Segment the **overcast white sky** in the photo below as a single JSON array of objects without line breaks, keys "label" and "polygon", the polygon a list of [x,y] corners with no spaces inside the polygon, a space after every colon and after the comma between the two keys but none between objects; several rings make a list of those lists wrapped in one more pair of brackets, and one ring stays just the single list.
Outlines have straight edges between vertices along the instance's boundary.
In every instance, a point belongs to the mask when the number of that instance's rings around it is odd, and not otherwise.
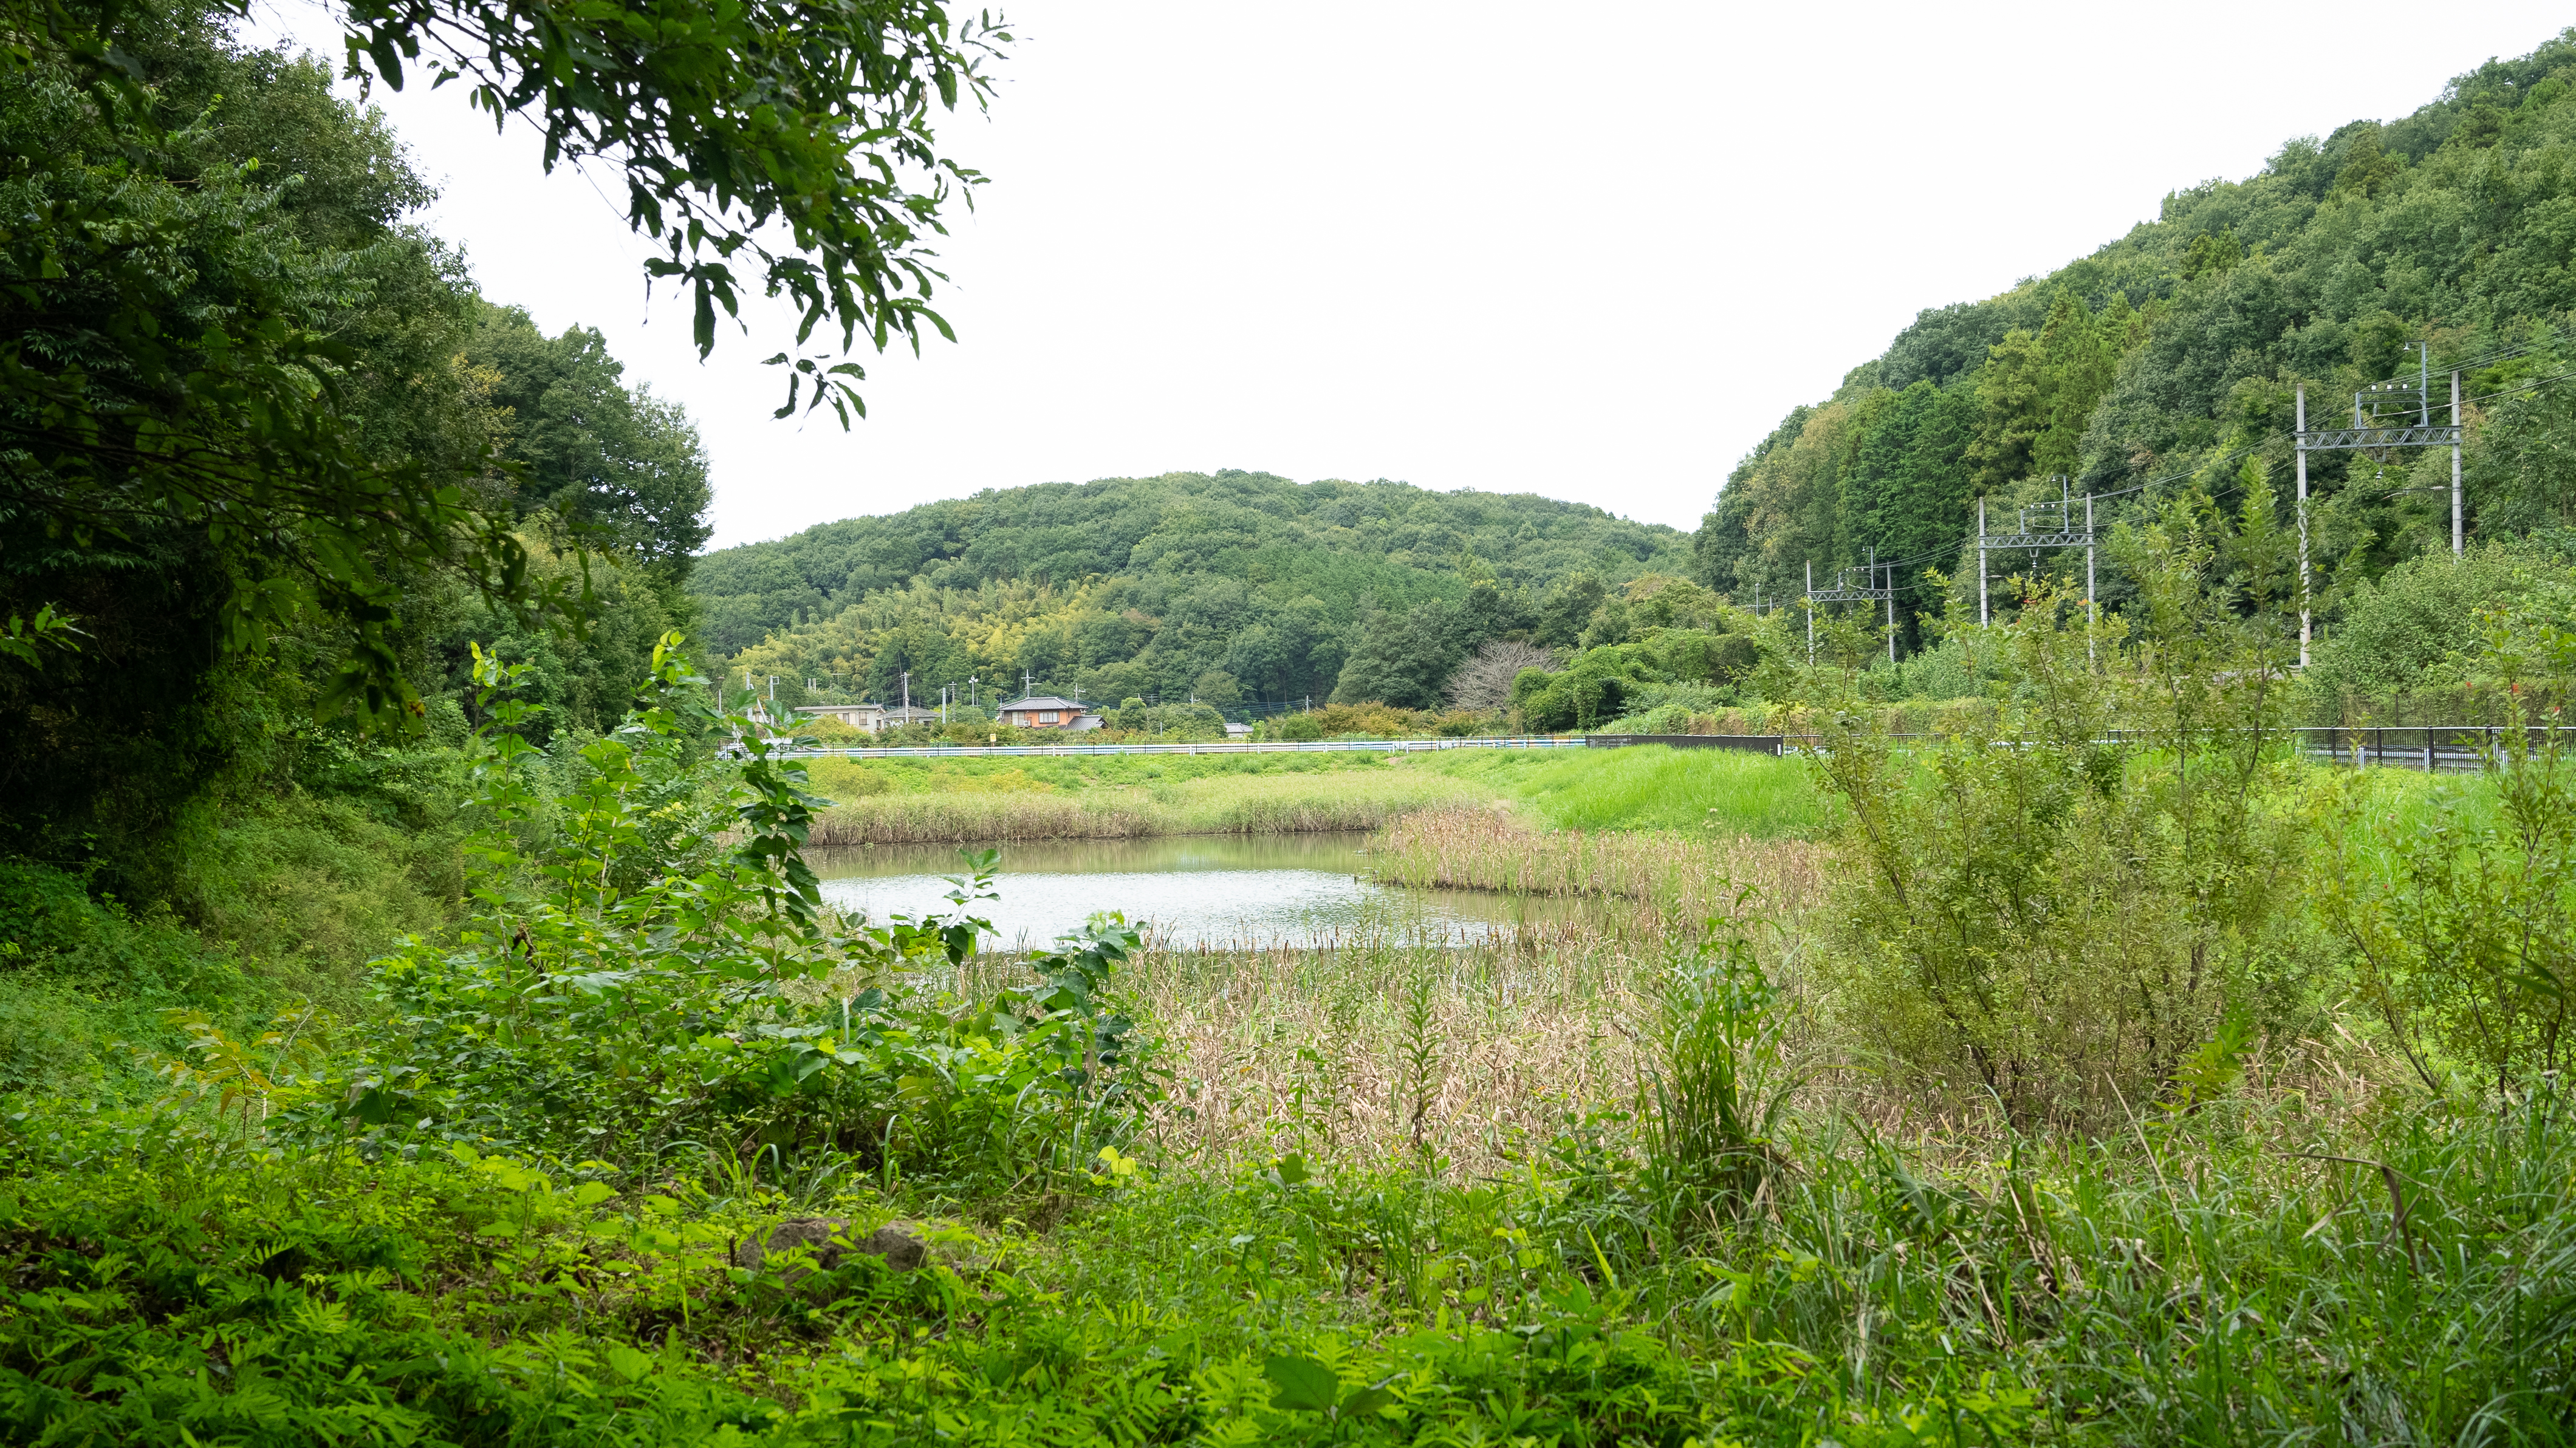
[{"label": "overcast white sky", "polygon": [[[687,405],[713,458],[717,547],[991,487],[1223,467],[1544,494],[1693,528],[1727,469],[1796,402],[1817,400],[1924,308],[1990,295],[2116,238],[2177,186],[2252,173],[2288,137],[2408,112],[2488,56],[2526,53],[2569,19],[2544,3],[2267,5],[1539,5],[1047,3],[1008,6],[1016,36],[992,113],[948,120],[950,149],[993,178],[942,248],[954,282],[939,299],[960,341],[867,362],[870,418],[846,434],[827,417],[777,423],[778,370],[758,366],[785,334],[723,335],[710,362],[695,359],[684,300],[645,301],[638,244],[601,187],[577,174],[544,175],[526,129],[498,137],[456,90],[378,96],[442,195],[426,220],[463,247],[487,296],[526,307],[547,330],[596,325],[636,379]],[[304,0],[268,0],[268,22],[338,56],[327,16]]]}]

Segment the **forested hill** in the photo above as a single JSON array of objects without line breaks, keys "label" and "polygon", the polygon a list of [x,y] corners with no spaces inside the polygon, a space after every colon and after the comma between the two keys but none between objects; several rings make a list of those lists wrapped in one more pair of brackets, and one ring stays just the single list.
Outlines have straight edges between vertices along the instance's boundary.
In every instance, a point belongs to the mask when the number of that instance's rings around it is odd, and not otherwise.
[{"label": "forested hill", "polygon": [[1295,482],[1265,473],[1228,470],[1007,489],[819,526],[785,539],[717,551],[698,562],[690,584],[710,646],[740,667],[797,678],[836,676],[849,688],[885,697],[908,670],[916,692],[977,674],[1106,698],[1197,692],[1277,699],[1331,695],[1355,652],[1381,661],[1380,677],[1351,681],[1368,696],[1425,704],[1463,652],[1502,633],[1576,637],[1605,587],[1647,572],[1687,572],[1689,535],[1617,518],[1593,507],[1527,495],[1431,491],[1399,483]]},{"label": "forested hill", "polygon": [[[2576,302],[2576,30],[2517,60],[2491,62],[2455,80],[2435,102],[2391,124],[2361,120],[2285,144],[2258,175],[2167,194],[2157,217],[2075,263],[1986,300],[1927,311],[1822,402],[1797,409],[1732,472],[1695,542],[1701,581],[1741,598],[1793,594],[1812,560],[1819,574],[1869,557],[1902,560],[1908,610],[1935,605],[1921,569],[1959,570],[1980,494],[2006,505],[2059,492],[2049,477],[2065,473],[2079,496],[2197,472],[2212,494],[2232,494],[2265,477],[2287,508],[2294,385],[2305,382],[2313,421],[2348,416],[2355,390],[2416,374],[2415,342],[2429,344],[2437,414],[2448,411],[2447,371],[2461,365],[2472,433],[2466,490],[2472,534],[2510,535],[2567,521],[2576,497],[2576,393],[2528,383],[2567,371],[2576,353],[2559,331]],[[2317,558],[2345,564],[2340,577],[2366,576],[2448,538],[2449,452],[2423,449],[2377,458],[2342,452],[2311,458]]]}]

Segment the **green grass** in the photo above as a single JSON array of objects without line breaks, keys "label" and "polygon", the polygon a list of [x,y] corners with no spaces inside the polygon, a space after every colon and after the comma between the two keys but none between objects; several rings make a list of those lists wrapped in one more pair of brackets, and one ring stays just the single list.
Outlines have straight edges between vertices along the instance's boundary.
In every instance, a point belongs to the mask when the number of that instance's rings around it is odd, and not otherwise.
[{"label": "green grass", "polygon": [[1757,838],[1810,837],[1821,828],[1822,811],[1799,761],[1733,751],[1638,746],[1613,750],[1526,751],[1471,749],[1391,756],[1368,753],[1265,755],[898,760],[819,759],[809,765],[816,790],[837,801],[822,838],[837,843],[1252,832],[1378,827],[1402,812],[1451,804],[1509,801],[1528,816],[1554,827],[1585,830],[1715,832]]},{"label": "green grass", "polygon": [[1710,831],[1761,838],[1806,837],[1820,829],[1823,814],[1801,761],[1738,751],[1647,746],[1560,752],[1463,751],[1419,757],[1417,767],[1486,785],[1552,826],[1569,829]]}]

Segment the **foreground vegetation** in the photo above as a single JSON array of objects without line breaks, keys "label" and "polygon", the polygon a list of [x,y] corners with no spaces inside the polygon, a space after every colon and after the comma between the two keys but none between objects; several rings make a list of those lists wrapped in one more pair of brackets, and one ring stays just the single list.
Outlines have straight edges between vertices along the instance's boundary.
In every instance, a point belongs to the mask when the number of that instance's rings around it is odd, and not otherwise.
[{"label": "foreground vegetation", "polygon": [[[943,912],[864,923],[827,915],[800,857],[822,799],[756,738],[738,761],[671,639],[627,724],[566,763],[526,742],[519,667],[483,662],[466,807],[476,904],[462,931],[416,933],[371,969],[368,998],[327,1013],[240,972],[174,961],[28,1079],[0,1126],[1,1421],[12,1438],[60,1442],[1323,1442],[1812,1443],[2561,1441],[2576,1424],[2576,1160],[2558,1084],[2576,770],[2514,748],[2475,781],[2318,770],[2246,734],[2278,708],[2277,628],[2214,603],[2259,537],[2185,508],[2132,561],[2163,584],[2147,650],[2065,608],[1963,636],[2024,682],[1941,741],[1895,747],[1878,713],[1835,709],[1836,669],[1806,680],[1833,747],[1803,762],[1645,750],[1456,758],[1454,775],[1352,763],[1268,774],[1211,765],[1181,786],[1447,780],[1479,795],[1405,817],[1378,852],[1393,876],[1619,903],[1449,950],[1352,937],[1327,947],[1155,953],[1115,914],[1024,958],[978,953],[991,859],[969,859]],[[1824,840],[1553,830],[1506,801],[1662,799],[1661,771],[1690,768],[1758,792],[1788,768],[1822,785]],[[13,925],[27,984],[173,936],[71,894],[47,937]],[[908,764],[930,798],[1008,762]],[[2117,708],[2151,732],[2103,755],[2095,710]],[[2558,637],[2497,618],[2497,659]],[[1076,785],[1151,761],[1061,760]]]}]

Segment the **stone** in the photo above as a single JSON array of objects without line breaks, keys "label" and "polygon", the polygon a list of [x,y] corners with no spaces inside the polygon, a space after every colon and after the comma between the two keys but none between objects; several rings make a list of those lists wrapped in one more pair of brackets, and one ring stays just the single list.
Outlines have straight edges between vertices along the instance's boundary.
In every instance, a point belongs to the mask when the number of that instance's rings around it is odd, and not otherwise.
[{"label": "stone", "polygon": [[[783,1220],[765,1239],[746,1239],[736,1247],[733,1257],[736,1266],[757,1270],[769,1256],[802,1248],[810,1249],[814,1265],[824,1270],[837,1269],[852,1252],[877,1256],[895,1271],[916,1271],[927,1262],[928,1244],[908,1223],[896,1222],[879,1227],[863,1239],[852,1239],[847,1219],[808,1217]],[[801,1268],[790,1272],[790,1280],[806,1274]]]}]

